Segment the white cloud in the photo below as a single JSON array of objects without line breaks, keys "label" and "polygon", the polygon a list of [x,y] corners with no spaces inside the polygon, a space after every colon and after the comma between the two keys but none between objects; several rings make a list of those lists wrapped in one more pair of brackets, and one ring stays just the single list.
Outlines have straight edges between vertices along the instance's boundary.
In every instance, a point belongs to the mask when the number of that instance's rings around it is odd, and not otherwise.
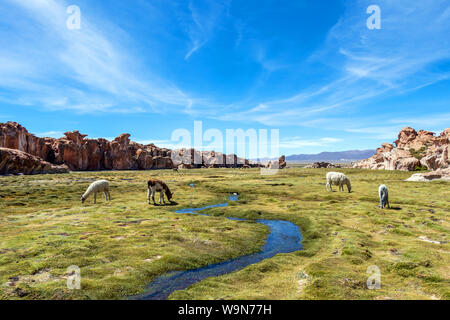
[{"label": "white cloud", "polygon": [[47,137],[56,138],[60,138],[64,136],[64,133],[60,131],[50,131],[46,132],[38,133],[35,135],[38,137]]},{"label": "white cloud", "polygon": [[384,140],[389,142],[395,139],[402,127],[397,125],[398,126],[376,126],[344,129],[344,131],[351,133],[362,134],[366,136],[371,139],[380,140]]},{"label": "white cloud", "polygon": [[[11,93],[10,100],[20,104],[21,100],[12,98],[20,94],[22,100],[28,100],[29,104],[40,105],[52,109],[71,109],[81,112],[98,112],[109,111],[130,112],[121,108],[121,104],[127,104],[134,113],[144,110],[159,112],[172,108],[181,109],[191,104],[192,99],[172,84],[151,73],[143,77],[139,76],[141,67],[138,58],[126,46],[130,40],[124,31],[108,22],[89,15],[89,10],[81,9],[81,30],[70,30],[66,28],[67,10],[68,3],[54,0],[7,0],[0,8],[0,12],[10,25],[12,30],[0,32],[0,71],[0,87],[7,90],[6,94]],[[23,19],[16,19],[14,15],[3,15],[3,11],[14,10]]]},{"label": "white cloud", "polygon": [[450,127],[450,113],[444,113],[440,114],[429,114],[419,117],[415,117],[395,118],[388,121],[395,124],[400,124],[404,126],[411,125],[416,127],[423,128],[432,128],[434,129],[444,127]]},{"label": "white cloud", "polygon": [[187,23],[188,34],[191,42],[191,47],[185,56],[186,61],[196,52],[207,43],[214,34],[215,29],[216,29],[221,17],[228,8],[230,4],[228,0],[224,1],[209,0],[200,2],[192,0],[190,0],[188,6],[190,14],[190,23]]},{"label": "white cloud", "polygon": [[[83,113],[96,112],[136,113],[149,111],[157,113],[172,111],[230,121],[253,121],[272,126],[298,125],[307,126],[320,126],[324,123],[333,125],[332,121],[321,121],[325,118],[355,118],[367,101],[388,94],[404,94],[449,78],[449,74],[429,67],[435,63],[450,57],[449,20],[450,5],[445,0],[413,1],[399,0],[395,1],[379,0],[377,4],[382,8],[383,30],[368,30],[365,26],[367,1],[348,2],[345,14],[330,31],[322,48],[312,55],[308,61],[328,66],[329,73],[323,75],[324,81],[280,98],[258,100],[251,98],[229,104],[192,96],[153,72],[151,67],[145,65],[145,77],[141,71],[143,65],[128,44],[133,43],[124,30],[95,16],[82,7],[82,29],[74,32],[66,28],[68,2],[53,0],[4,0],[0,6],[0,14],[10,28],[8,32],[0,30],[0,78],[1,100],[22,105],[41,106],[51,110],[70,109]],[[189,59],[214,36],[230,6],[230,1],[200,1],[190,0],[188,12],[176,13],[189,37],[189,45],[185,58]],[[268,72],[284,67],[268,57],[262,45],[256,49],[256,57]],[[245,25],[237,25],[238,37],[237,43],[241,42]],[[346,128],[357,130],[357,123],[350,123]]]},{"label": "white cloud", "polygon": [[281,139],[280,142],[279,147],[285,149],[296,149],[304,147],[325,147],[341,141],[343,139],[327,137],[314,139],[305,139],[295,136],[297,137],[286,137]]},{"label": "white cloud", "polygon": [[229,115],[219,115],[219,119],[235,119],[243,121],[250,120],[268,125],[306,125],[319,117],[338,117],[343,115],[352,117],[364,115],[363,105],[377,98],[400,95],[421,89],[450,78],[450,70],[440,70],[434,65],[450,58],[450,41],[448,35],[450,28],[450,19],[445,19],[450,9],[448,1],[441,0],[419,1],[399,0],[395,1],[381,0],[377,3],[382,9],[382,30],[368,30],[365,25],[366,18],[365,10],[370,3],[364,0],[346,3],[345,14],[330,31],[322,48],[310,57],[309,62],[321,64],[328,67],[329,73],[323,77],[330,80],[319,85],[307,87],[296,93],[282,99],[255,102],[254,105],[264,105],[265,109],[250,107],[243,111]]}]

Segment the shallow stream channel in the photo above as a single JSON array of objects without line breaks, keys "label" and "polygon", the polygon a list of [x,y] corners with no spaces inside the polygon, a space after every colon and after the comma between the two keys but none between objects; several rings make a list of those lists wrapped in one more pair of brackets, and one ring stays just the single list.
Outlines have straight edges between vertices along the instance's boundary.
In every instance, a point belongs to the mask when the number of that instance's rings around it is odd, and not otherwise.
[{"label": "shallow stream channel", "polygon": [[[175,290],[183,290],[196,283],[210,277],[216,277],[240,270],[250,265],[272,257],[280,253],[288,253],[304,249],[301,244],[302,236],[297,225],[287,221],[281,220],[265,220],[261,219],[254,222],[263,224],[269,227],[270,231],[265,243],[260,252],[242,256],[218,263],[195,269],[190,270],[169,272],[154,279],[147,287],[144,293],[130,298],[137,300],[166,300]],[[211,208],[228,206],[228,202],[197,208],[187,208],[174,211],[180,214],[200,214],[201,211]],[[229,195],[229,201],[238,201],[238,194]],[[234,220],[247,221],[249,220],[229,217],[227,219]]]}]

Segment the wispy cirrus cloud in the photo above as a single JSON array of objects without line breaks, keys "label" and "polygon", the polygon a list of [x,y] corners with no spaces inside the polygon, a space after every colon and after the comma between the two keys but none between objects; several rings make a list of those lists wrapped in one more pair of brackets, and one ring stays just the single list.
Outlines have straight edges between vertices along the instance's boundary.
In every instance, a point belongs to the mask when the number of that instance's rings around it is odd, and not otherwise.
[{"label": "wispy cirrus cloud", "polygon": [[297,149],[305,147],[325,147],[341,141],[343,140],[339,138],[327,137],[312,139],[307,139],[297,136],[292,137],[283,137],[280,141],[279,147],[287,150],[292,149]]},{"label": "wispy cirrus cloud", "polygon": [[64,133],[61,131],[49,131],[45,132],[37,133],[36,136],[40,137],[44,137],[59,138],[64,136]]},{"label": "wispy cirrus cloud", "polygon": [[[415,1],[376,1],[382,10],[382,30],[367,30],[366,25],[368,0],[345,2],[345,12],[330,31],[311,31],[311,38],[326,39],[322,42],[297,42],[283,25],[307,28],[311,22],[306,19],[297,25],[293,20],[285,20],[287,10],[278,12],[280,5],[271,1],[261,3],[257,1],[231,5],[230,1],[195,0],[178,2],[156,1],[151,3],[138,1],[115,11],[105,5],[89,6],[89,1],[81,0],[82,29],[73,31],[66,29],[68,0],[3,0],[0,5],[0,102],[40,108],[47,110],[69,110],[75,113],[116,113],[115,119],[137,113],[170,113],[164,126],[168,127],[187,115],[201,119],[262,124],[269,126],[286,127],[289,135],[301,134],[303,138],[286,139],[283,146],[320,147],[339,142],[320,140],[319,136],[332,136],[326,129],[337,131],[335,136],[359,136],[381,138],[395,137],[402,126],[445,127],[448,118],[438,112],[444,104],[432,110],[433,114],[426,118],[419,115],[432,112],[425,103],[423,112],[408,112],[407,102],[396,113],[389,109],[397,102],[393,99],[385,106],[381,98],[412,95],[435,84],[449,79],[450,44],[448,36],[450,4],[443,0]],[[305,0],[302,10],[312,10],[316,6]],[[332,18],[324,16],[324,22],[333,23]],[[121,1],[110,1],[110,5],[120,5]]]},{"label": "wispy cirrus cloud", "polygon": [[402,126],[398,125],[386,126],[385,124],[380,126],[371,126],[355,128],[347,128],[343,131],[356,134],[361,134],[366,136],[370,138],[370,139],[390,141],[397,137],[398,133]]},{"label": "wispy cirrus cloud", "polygon": [[[13,103],[42,106],[52,110],[71,109],[80,112],[140,112],[144,111],[161,112],[169,108],[181,109],[190,104],[189,96],[171,83],[148,71],[144,74],[140,71],[142,67],[137,56],[126,47],[132,41],[123,30],[97,16],[91,16],[88,10],[81,9],[82,24],[80,30],[70,30],[65,27],[68,16],[66,9],[69,4],[63,1],[51,0],[6,0],[0,7],[0,13],[10,28],[0,30],[0,88],[4,90],[3,99]],[[5,12],[15,12],[25,19],[15,19],[14,16]]]},{"label": "wispy cirrus cloud", "polygon": [[220,22],[221,17],[226,13],[230,4],[230,0],[220,1],[215,1],[211,0],[205,1],[200,1],[190,0],[188,6],[190,14],[190,23],[187,23],[188,32],[191,43],[191,47],[185,56],[185,60],[187,60],[196,52],[209,41],[214,34],[214,32]]},{"label": "wispy cirrus cloud", "polygon": [[412,117],[394,118],[389,120],[390,123],[406,125],[413,124],[418,125],[421,127],[435,127],[433,128],[442,127],[448,127],[450,123],[450,113],[441,113],[439,114],[429,114],[418,117]]},{"label": "wispy cirrus cloud", "polygon": [[305,88],[285,98],[254,102],[258,106],[264,105],[264,109],[252,107],[231,115],[221,115],[217,118],[226,119],[232,118],[244,121],[250,120],[268,125],[309,125],[319,118],[326,117],[360,116],[361,109],[369,102],[380,97],[397,96],[421,89],[450,78],[450,70],[436,67],[439,63],[450,60],[450,41],[448,35],[450,28],[450,19],[446,19],[450,8],[448,1],[436,0],[411,2],[405,0],[393,1],[381,0],[377,2],[382,11],[382,30],[370,30],[366,28],[366,11],[369,1],[362,0],[347,4],[346,12],[330,31],[322,48],[313,53],[307,62],[327,66],[329,74],[324,74],[324,79],[331,79]]},{"label": "wispy cirrus cloud", "polygon": [[390,117],[389,114],[381,115],[376,117],[372,116],[353,118],[336,118],[332,117],[328,118],[323,117],[308,121],[303,124],[307,127],[320,127],[332,130],[361,135],[370,140],[381,140],[390,142],[396,139],[400,130],[405,127],[410,126],[420,129],[425,129],[430,130],[438,134],[445,128],[449,127],[450,119],[450,113],[446,112],[442,113],[431,113],[421,116]]}]

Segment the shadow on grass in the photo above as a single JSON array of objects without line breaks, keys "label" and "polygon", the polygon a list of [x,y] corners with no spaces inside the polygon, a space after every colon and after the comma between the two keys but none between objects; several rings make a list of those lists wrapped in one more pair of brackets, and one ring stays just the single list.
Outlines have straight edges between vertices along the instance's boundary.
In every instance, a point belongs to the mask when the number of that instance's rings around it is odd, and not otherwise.
[{"label": "shadow on grass", "polygon": [[177,206],[178,204],[177,202],[173,201],[169,202],[171,203],[159,204],[154,203],[156,204],[152,204],[150,205],[159,206]]}]

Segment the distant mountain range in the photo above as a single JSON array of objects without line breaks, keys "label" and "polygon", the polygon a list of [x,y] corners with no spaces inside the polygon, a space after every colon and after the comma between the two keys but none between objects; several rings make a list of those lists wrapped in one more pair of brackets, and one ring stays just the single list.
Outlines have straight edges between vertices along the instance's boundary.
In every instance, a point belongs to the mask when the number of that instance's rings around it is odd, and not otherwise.
[{"label": "distant mountain range", "polygon": [[286,162],[317,162],[321,161],[330,162],[349,162],[361,160],[366,159],[372,156],[376,153],[376,150],[348,150],[350,151],[332,152],[324,152],[317,154],[302,154],[286,156]]}]

